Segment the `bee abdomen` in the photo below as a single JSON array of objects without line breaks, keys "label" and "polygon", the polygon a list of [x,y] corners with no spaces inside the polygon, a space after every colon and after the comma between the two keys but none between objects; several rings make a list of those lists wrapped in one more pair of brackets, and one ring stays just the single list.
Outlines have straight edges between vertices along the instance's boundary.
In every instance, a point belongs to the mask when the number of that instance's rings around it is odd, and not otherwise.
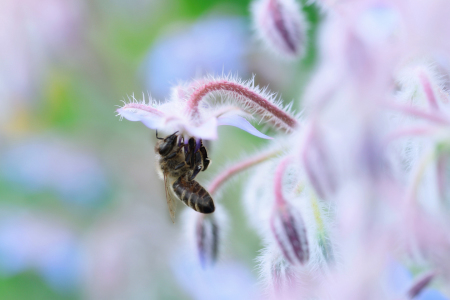
[{"label": "bee abdomen", "polygon": [[215,209],[214,203],[212,198],[206,190],[199,183],[194,180],[189,181],[183,180],[180,177],[173,185],[174,192],[183,202],[185,204],[198,212],[206,214],[213,213]]}]

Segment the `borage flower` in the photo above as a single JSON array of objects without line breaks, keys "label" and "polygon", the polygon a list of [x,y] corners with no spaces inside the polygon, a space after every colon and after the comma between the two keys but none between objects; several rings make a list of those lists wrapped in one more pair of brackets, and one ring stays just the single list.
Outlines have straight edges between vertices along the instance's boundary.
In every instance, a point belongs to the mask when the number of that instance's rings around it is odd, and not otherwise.
[{"label": "borage flower", "polygon": [[[151,99],[146,104],[145,100],[138,102],[133,96],[130,102],[117,110],[118,115],[131,121],[140,121],[150,129],[160,129],[172,133],[176,131],[186,138],[193,137],[210,140],[217,139],[217,127],[223,125],[235,126],[258,137],[266,139],[272,138],[260,132],[247,120],[252,114],[257,113],[270,122],[289,131],[297,126],[297,120],[280,106],[281,101],[277,100],[275,95],[254,85],[253,79],[246,82],[241,82],[230,77],[217,78],[209,78],[203,79],[186,86],[179,86],[174,88],[170,101],[159,103]],[[214,96],[220,96],[220,101],[216,101],[215,105],[209,104]]]}]

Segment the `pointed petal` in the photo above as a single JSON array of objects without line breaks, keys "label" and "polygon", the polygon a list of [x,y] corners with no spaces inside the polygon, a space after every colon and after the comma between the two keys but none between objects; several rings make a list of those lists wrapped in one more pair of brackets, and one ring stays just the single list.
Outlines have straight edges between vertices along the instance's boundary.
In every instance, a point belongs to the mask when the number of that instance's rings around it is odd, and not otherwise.
[{"label": "pointed petal", "polygon": [[218,122],[218,126],[224,125],[233,126],[241,129],[255,136],[265,139],[272,139],[272,137],[270,137],[260,132],[254,127],[244,118],[238,115],[231,115],[228,114],[221,116],[217,119]]},{"label": "pointed petal", "polygon": [[143,104],[135,103],[129,103],[124,106],[120,108],[116,111],[120,116],[130,121],[141,121],[143,124],[152,129],[156,129],[161,123],[165,117],[164,113],[157,109],[151,106]]}]

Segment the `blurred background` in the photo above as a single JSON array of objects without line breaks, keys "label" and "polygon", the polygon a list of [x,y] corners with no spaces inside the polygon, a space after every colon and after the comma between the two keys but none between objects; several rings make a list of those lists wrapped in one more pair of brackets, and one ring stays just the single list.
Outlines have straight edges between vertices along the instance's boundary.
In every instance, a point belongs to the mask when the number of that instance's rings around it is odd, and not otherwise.
[{"label": "blurred background", "polygon": [[[138,99],[143,92],[161,100],[169,98],[171,85],[207,74],[236,74],[245,80],[255,74],[257,83],[280,93],[286,102],[297,102],[316,62],[315,36],[320,18],[318,10],[309,4],[303,8],[309,24],[309,42],[306,56],[299,62],[285,62],[274,57],[253,38],[248,0],[0,0],[0,299],[248,299],[254,295],[258,276],[256,259],[260,245],[257,236],[248,228],[240,201],[240,183],[236,182],[224,192],[221,202],[229,215],[230,230],[218,263],[212,268],[202,270],[193,252],[183,240],[187,234],[180,217],[185,207],[179,203],[176,224],[170,221],[162,181],[156,176],[154,156],[155,133],[140,123],[121,121],[115,115],[116,106],[134,92]],[[199,182],[206,182],[232,161],[256,151],[267,142],[225,125],[219,132],[220,139],[209,145],[209,155],[213,161],[211,169],[197,177]]]}]

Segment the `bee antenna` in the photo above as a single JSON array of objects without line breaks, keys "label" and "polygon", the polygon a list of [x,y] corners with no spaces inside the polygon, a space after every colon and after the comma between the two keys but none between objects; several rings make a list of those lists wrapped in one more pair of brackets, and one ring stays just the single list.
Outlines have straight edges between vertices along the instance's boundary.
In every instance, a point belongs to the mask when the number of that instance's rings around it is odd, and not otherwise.
[{"label": "bee antenna", "polygon": [[158,137],[158,132],[156,129],[156,138],[160,140],[163,140],[163,138]]}]

